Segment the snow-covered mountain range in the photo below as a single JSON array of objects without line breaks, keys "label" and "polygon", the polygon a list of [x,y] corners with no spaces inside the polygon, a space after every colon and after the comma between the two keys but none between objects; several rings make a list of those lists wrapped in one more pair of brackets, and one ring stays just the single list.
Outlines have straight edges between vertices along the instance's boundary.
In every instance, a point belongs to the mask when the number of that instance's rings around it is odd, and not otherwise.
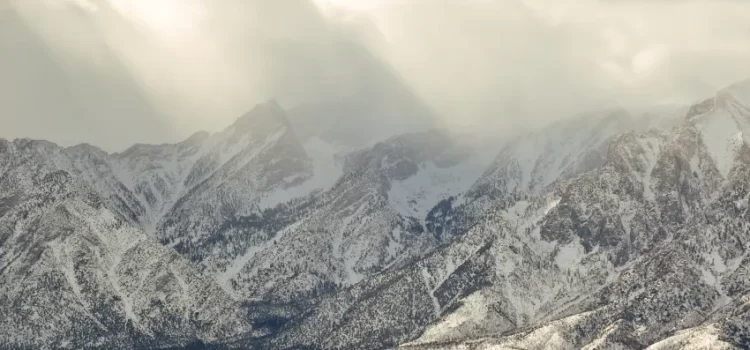
[{"label": "snow-covered mountain range", "polygon": [[310,117],[291,116],[272,100],[259,106],[216,134],[198,133],[177,144],[139,145],[112,155],[88,144],[64,148],[48,142],[30,140],[0,141],[0,329],[0,348],[157,348],[205,345],[223,348],[294,349],[638,349],[747,348],[750,344],[750,256],[750,213],[750,84],[749,80],[723,89],[714,97],[687,108],[663,108],[646,113],[615,109],[572,117],[495,147],[479,147],[444,130],[412,131],[355,147],[336,136],[344,128],[333,121],[309,131]]}]

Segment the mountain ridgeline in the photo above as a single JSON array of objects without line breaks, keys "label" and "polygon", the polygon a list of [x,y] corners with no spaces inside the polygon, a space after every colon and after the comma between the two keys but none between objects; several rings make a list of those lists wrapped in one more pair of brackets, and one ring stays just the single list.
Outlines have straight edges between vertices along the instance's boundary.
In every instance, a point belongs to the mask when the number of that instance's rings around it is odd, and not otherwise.
[{"label": "mountain ridgeline", "polygon": [[298,134],[300,116],[290,115],[273,101],[261,104],[219,133],[197,133],[179,144],[139,145],[112,155],[88,144],[64,148],[49,142],[24,139],[0,142],[0,316],[0,349],[56,348],[379,349],[746,349],[750,345],[750,81],[726,87],[713,97],[690,107],[648,113],[608,110],[565,119],[492,149],[475,147],[449,132],[435,129],[390,135],[380,142],[351,146],[332,122]]}]

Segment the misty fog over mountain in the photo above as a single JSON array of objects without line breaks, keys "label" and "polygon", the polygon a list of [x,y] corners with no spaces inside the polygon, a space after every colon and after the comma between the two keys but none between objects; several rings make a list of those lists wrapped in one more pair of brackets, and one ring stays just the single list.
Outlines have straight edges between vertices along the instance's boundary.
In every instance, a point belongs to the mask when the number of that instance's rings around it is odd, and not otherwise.
[{"label": "misty fog over mountain", "polygon": [[0,0],[0,349],[660,349],[750,349],[750,3],[736,0],[175,0]]}]

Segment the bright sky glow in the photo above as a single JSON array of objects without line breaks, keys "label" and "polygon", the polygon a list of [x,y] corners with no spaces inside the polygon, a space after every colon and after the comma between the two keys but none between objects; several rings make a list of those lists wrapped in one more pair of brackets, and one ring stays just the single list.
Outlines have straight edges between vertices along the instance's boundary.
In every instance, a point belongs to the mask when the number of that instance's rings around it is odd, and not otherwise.
[{"label": "bright sky glow", "polygon": [[[0,0],[10,4],[11,11],[0,10],[0,50],[4,54],[0,70],[0,115],[18,115],[16,122],[4,122],[0,137],[35,137],[68,144],[84,141],[119,150],[133,142],[164,142],[166,133],[175,134],[171,141],[181,140],[197,130],[216,131],[257,103],[274,97],[290,108],[301,103],[335,99],[354,91],[366,94],[379,104],[385,89],[407,91],[436,113],[440,123],[490,130],[533,128],[576,113],[615,106],[646,106],[665,101],[686,104],[703,99],[729,84],[750,77],[748,35],[750,31],[750,1],[731,0],[207,0]],[[89,132],[93,120],[101,123],[101,129],[115,128],[122,137]],[[49,114],[61,121],[59,127],[39,129],[36,125],[49,122]],[[139,115],[141,122],[130,121]]]},{"label": "bright sky glow", "polygon": [[110,0],[113,6],[125,16],[155,32],[160,35],[172,38],[178,37],[192,33],[199,25],[205,14],[205,8],[203,2],[199,0]]},{"label": "bright sky glow", "polygon": [[344,10],[356,12],[368,12],[374,10],[385,3],[389,2],[389,0],[313,0],[319,7],[325,11],[330,10]]}]

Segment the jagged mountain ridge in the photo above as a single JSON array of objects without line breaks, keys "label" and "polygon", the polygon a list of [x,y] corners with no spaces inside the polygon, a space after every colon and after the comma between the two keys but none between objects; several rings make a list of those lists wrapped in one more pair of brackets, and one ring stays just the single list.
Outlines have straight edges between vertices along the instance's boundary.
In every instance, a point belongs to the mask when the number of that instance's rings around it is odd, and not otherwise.
[{"label": "jagged mountain ridge", "polygon": [[[329,179],[316,179],[320,158],[333,157],[331,149],[319,143],[313,145],[314,154],[310,158],[299,143],[277,103],[270,102],[258,107],[218,134],[199,133],[178,144],[152,145],[137,145],[119,154],[109,154],[89,145],[62,148],[48,142],[27,140],[2,141],[3,156],[0,161],[4,206],[9,220],[14,220],[13,209],[25,205],[21,195],[52,184],[28,175],[57,174],[71,184],[65,195],[89,198],[105,211],[101,214],[81,209],[85,216],[106,216],[104,234],[120,235],[118,227],[126,228],[130,233],[119,238],[127,242],[127,247],[109,247],[107,240],[95,240],[94,249],[87,245],[79,249],[81,239],[90,240],[91,232],[78,220],[69,224],[74,248],[63,248],[62,258],[70,256],[66,249],[88,256],[94,252],[111,251],[105,260],[92,263],[94,275],[78,276],[78,265],[63,271],[66,278],[62,285],[73,290],[69,305],[75,305],[77,301],[109,294],[113,301],[105,315],[90,316],[87,309],[56,331],[49,330],[49,337],[40,337],[36,346],[47,346],[68,337],[64,344],[74,347],[92,345],[91,334],[70,334],[75,319],[85,318],[117,324],[118,329],[135,324],[142,333],[128,329],[134,338],[113,339],[118,333],[107,333],[109,328],[99,335],[99,344],[113,347],[178,342],[198,338],[209,341],[229,334],[202,331],[174,321],[173,326],[184,331],[165,331],[156,335],[151,327],[165,321],[160,315],[141,315],[154,301],[142,293],[181,294],[186,298],[207,298],[161,282],[150,291],[140,289],[120,292],[120,277],[114,271],[125,267],[120,261],[139,261],[134,265],[145,264],[143,273],[172,267],[170,260],[178,259],[169,247],[201,265],[180,266],[195,276],[194,266],[211,274],[217,272],[210,263],[202,264],[205,257],[218,250],[226,252],[217,234],[232,227],[232,222],[267,211],[262,206],[270,206],[333,184]],[[358,185],[369,186],[368,180],[376,178],[384,171],[395,179],[405,172],[410,174],[427,159],[440,163],[433,173],[456,163],[446,151],[425,155],[421,147],[449,141],[441,133],[428,133],[423,141],[417,141],[403,156],[405,163],[382,165],[378,163],[393,149],[400,150],[400,143],[414,143],[407,137],[395,140],[394,144],[365,158],[373,160],[358,164],[359,155],[350,158],[346,167],[361,169],[362,178],[342,187],[338,196],[351,196],[348,190]],[[16,275],[9,272],[27,247],[27,241],[3,240],[3,257],[10,256],[13,260],[3,266],[8,278],[23,278],[24,268]],[[36,248],[47,253],[56,237],[36,236],[18,229],[13,237],[32,236]],[[345,273],[325,276],[351,284],[361,277],[346,274],[356,272],[346,270],[347,261],[338,261],[336,267]],[[253,330],[241,315],[226,321],[241,323],[229,328],[242,335]],[[91,296],[78,293],[79,278],[97,285]],[[192,317],[195,313],[178,301],[178,306],[169,304],[171,312],[179,308],[188,322],[196,322]],[[7,325],[8,333],[19,333],[17,337],[5,339],[11,346],[30,334]],[[224,299],[231,304],[222,291],[209,291],[204,287],[193,291]],[[185,278],[169,273],[158,278],[182,285]],[[240,237],[239,255],[256,242]],[[38,269],[60,275],[53,263]],[[425,183],[413,187],[414,195],[424,195]],[[154,240],[158,240],[169,248],[154,252]],[[171,256],[164,262],[147,263],[152,257]],[[272,233],[291,221],[279,218]],[[291,286],[290,291],[309,292],[309,287]],[[17,304],[18,300],[9,291],[6,303]],[[444,183],[457,181],[454,176],[435,179]],[[388,183],[376,191],[382,200]],[[327,163],[329,173],[342,171]],[[56,210],[66,212],[65,202],[58,205]],[[376,264],[386,265],[383,257],[376,257]],[[57,251],[53,249],[52,261],[59,262]],[[22,328],[30,320],[16,321]],[[41,199],[55,204],[54,197]],[[389,215],[400,215],[391,209]],[[39,215],[52,215],[42,210]],[[71,205],[86,206],[74,201]],[[135,302],[125,296],[132,294]],[[212,275],[221,282],[222,276]],[[407,163],[407,169],[398,168]]]},{"label": "jagged mountain ridge", "polygon": [[[234,262],[234,284],[239,293],[246,293],[245,298],[278,298],[286,302],[297,297],[289,294],[328,285],[352,285],[387,268],[408,260],[439,244],[442,238],[426,230],[425,223],[431,204],[461,192],[469,184],[461,183],[459,176],[477,172],[482,166],[472,162],[471,156],[444,133],[434,131],[423,133],[403,135],[378,144],[369,150],[356,152],[348,156],[344,164],[344,175],[330,190],[315,194],[306,211],[296,209],[300,218],[274,238],[273,244],[260,251],[254,250]],[[255,290],[266,295],[253,295]],[[293,283],[287,288],[283,283]]]},{"label": "jagged mountain ridge", "polygon": [[[518,216],[527,209],[513,208],[511,216],[507,210],[521,200],[537,214],[532,216],[539,220],[550,206],[544,199],[533,199],[534,193],[524,188],[512,188],[503,193],[498,191],[484,192],[472,190],[485,183],[491,183],[498,174],[494,165],[472,186],[467,187],[466,195],[435,207],[431,212],[433,224],[439,223],[449,237],[458,237],[455,242],[448,238],[434,249],[428,250],[415,262],[395,267],[338,294],[330,303],[324,301],[312,315],[296,322],[270,346],[282,348],[300,342],[310,345],[317,344],[325,348],[373,347],[392,346],[418,335],[429,324],[456,307],[459,300],[468,296],[492,281],[491,275],[494,257],[508,254],[495,245],[499,235],[506,236],[518,226]],[[601,126],[586,129],[589,134],[578,135],[585,140],[595,137],[604,127],[622,127],[621,132],[629,130],[631,115],[620,113],[611,118],[606,114],[595,120]],[[545,252],[519,258],[518,265],[524,265],[528,274],[538,272],[540,262],[548,258],[544,255],[552,254],[556,248],[552,243],[543,246]],[[523,247],[535,240],[524,227],[513,234],[515,243],[505,242],[504,249],[512,245],[516,255],[530,252]],[[508,330],[533,322],[531,313],[525,311],[506,324],[513,324]],[[494,164],[517,164],[515,152],[503,150]],[[570,155],[572,163],[579,164],[587,159],[587,151]],[[556,271],[550,271],[540,278],[546,284],[547,280],[554,282]],[[374,305],[390,311],[385,313],[377,312],[377,317],[373,320]],[[528,299],[528,291],[520,289],[514,292]],[[560,128],[552,127],[545,132],[558,133]],[[515,281],[525,281],[525,275],[518,274]],[[414,303],[421,306],[417,309],[403,307]],[[556,138],[569,141],[571,134]],[[540,149],[556,149],[550,140],[550,146]],[[379,293],[367,293],[366,290],[377,290]],[[560,169],[548,167],[549,172]],[[506,298],[505,305],[513,305]],[[524,225],[532,226],[536,221]],[[517,146],[509,145],[511,150]],[[412,325],[405,328],[404,323]]]},{"label": "jagged mountain ridge", "polygon": [[[746,264],[744,221],[746,217],[746,130],[749,83],[724,89],[714,98],[692,107],[675,125],[651,131],[630,114],[617,112],[568,121],[507,145],[487,169],[468,160],[471,154],[440,131],[401,135],[345,157],[341,163],[343,175],[333,184],[287,193],[265,208],[255,181],[274,157],[256,157],[270,148],[292,160],[289,166],[267,170],[291,169],[303,179],[293,187],[274,181],[270,191],[300,187],[316,176],[310,157],[299,142],[279,142],[237,155],[196,184],[196,203],[221,203],[226,194],[220,188],[251,184],[254,190],[240,193],[238,205],[222,210],[187,205],[181,212],[194,222],[187,227],[166,231],[160,223],[151,232],[214,278],[234,299],[249,302],[251,308],[266,304],[301,303],[279,312],[271,334],[244,329],[225,339],[201,334],[202,339],[240,348],[385,348],[409,342],[407,348],[499,347],[606,348],[675,348],[698,339],[716,347],[743,348],[747,338],[747,317],[744,312]],[[84,180],[103,198],[103,204],[130,225],[146,227],[140,219],[154,214],[144,189],[136,195],[129,185],[97,187]],[[100,179],[115,172],[103,166],[65,166],[74,177]],[[174,147],[188,154],[204,147],[209,136],[200,134]],[[159,187],[158,175],[144,182],[152,190]],[[189,170],[177,170],[175,178],[185,179]],[[10,163],[0,159],[4,175]],[[139,204],[147,214],[137,216]],[[671,293],[675,288],[691,292]],[[150,168],[145,160],[139,169]],[[497,334],[515,334],[498,339]]]},{"label": "jagged mountain ridge", "polygon": [[[0,199],[3,205],[0,256],[3,282],[2,303],[4,315],[2,346],[67,347],[102,346],[119,348],[146,347],[182,344],[199,339],[210,341],[245,332],[264,332],[262,325],[254,327],[253,313],[231,298],[212,278],[201,273],[202,267],[186,261],[172,248],[163,246],[157,240],[166,241],[170,221],[163,219],[189,205],[207,198],[192,199],[211,187],[209,196],[220,197],[227,192],[213,191],[222,184],[212,180],[218,172],[234,187],[251,187],[231,210],[257,211],[264,194],[281,191],[312,176],[312,164],[294,136],[280,107],[273,101],[258,107],[218,134],[198,133],[182,143],[155,146],[137,145],[122,153],[108,154],[90,145],[62,148],[49,142],[28,140],[0,141]],[[181,224],[199,225],[203,222],[222,218],[212,217],[213,209],[224,215],[234,214],[225,207],[217,206],[192,221],[180,220]],[[188,236],[180,236],[170,246],[180,248],[179,242],[188,240]],[[191,230],[197,237],[214,233]],[[50,317],[49,322],[33,322],[40,318]],[[192,258],[185,250],[176,249],[185,257]],[[252,182],[236,183],[247,179],[252,174]],[[46,284],[53,288],[38,287]]]},{"label": "jagged mountain ridge", "polygon": [[[508,339],[478,342],[476,346],[578,348],[625,348],[640,349],[666,338],[659,346],[670,346],[692,336],[683,334],[672,340],[670,331],[696,327],[696,336],[716,346],[743,347],[744,327],[743,311],[719,303],[702,278],[703,270],[694,268],[693,246],[682,244],[682,233],[712,200],[711,193],[733,181],[723,176],[717,165],[727,154],[712,152],[703,144],[702,124],[695,124],[695,108],[672,129],[614,133],[606,145],[606,159],[601,164],[559,180],[537,195],[530,190],[511,188],[505,193],[481,193],[448,213],[467,216],[474,224],[458,226],[458,238],[409,265],[386,271],[338,294],[318,305],[312,314],[295,321],[270,343],[240,342],[234,345],[285,348],[301,344],[324,348],[388,348],[422,335],[411,348],[472,347],[459,340],[505,333],[520,333]],[[747,113],[741,112],[747,84],[729,88],[734,114],[729,114],[740,128]],[[616,285],[653,280],[662,288],[649,288],[650,299],[643,299],[641,286],[612,287]],[[702,324],[709,315],[722,319],[716,308],[728,310],[723,315],[731,316],[729,326]],[[629,274],[654,264],[665,270],[654,275],[638,271],[638,278],[628,278]],[[701,112],[703,120],[715,120],[711,115],[721,115],[726,109],[712,109]],[[672,295],[670,285],[681,285],[695,292]],[[727,145],[739,145],[730,127],[725,139]],[[637,294],[610,295],[612,288],[623,288]],[[572,164],[580,164],[587,154],[582,151]],[[539,331],[529,331],[558,319]],[[677,255],[669,244],[679,244]],[[730,155],[743,153],[735,147]],[[485,175],[496,176],[497,172],[490,170]],[[494,195],[494,200],[486,201],[486,195]],[[428,345],[437,342],[455,345]],[[725,90],[716,99],[725,98]]]},{"label": "jagged mountain ridge", "polygon": [[[571,242],[580,251],[572,256],[581,263],[567,264],[555,263],[551,269],[574,270],[572,285],[589,285],[590,291],[582,293],[568,287],[554,309],[543,317],[556,321],[548,324],[539,323],[530,330],[502,338],[492,337],[466,343],[439,336],[456,332],[456,327],[450,327],[450,315],[444,322],[444,328],[433,332],[434,336],[406,347],[419,349],[488,348],[535,348],[638,349],[650,346],[655,349],[744,348],[748,346],[747,335],[745,256],[747,190],[746,192],[748,149],[744,137],[750,102],[750,83],[742,83],[722,91],[714,98],[692,108],[685,121],[669,133],[626,134],[610,146],[610,165],[557,186],[549,197],[556,204],[548,213],[539,231],[543,240],[554,242]],[[590,268],[603,255],[609,265],[599,269]],[[471,338],[472,330],[465,329],[457,338]],[[483,322],[468,320],[463,323],[470,328]],[[463,307],[481,309],[474,301]],[[615,201],[608,204],[606,197],[614,197]],[[603,274],[598,283],[595,275]],[[592,194],[606,196],[590,198]],[[592,204],[599,208],[590,210]]]}]

